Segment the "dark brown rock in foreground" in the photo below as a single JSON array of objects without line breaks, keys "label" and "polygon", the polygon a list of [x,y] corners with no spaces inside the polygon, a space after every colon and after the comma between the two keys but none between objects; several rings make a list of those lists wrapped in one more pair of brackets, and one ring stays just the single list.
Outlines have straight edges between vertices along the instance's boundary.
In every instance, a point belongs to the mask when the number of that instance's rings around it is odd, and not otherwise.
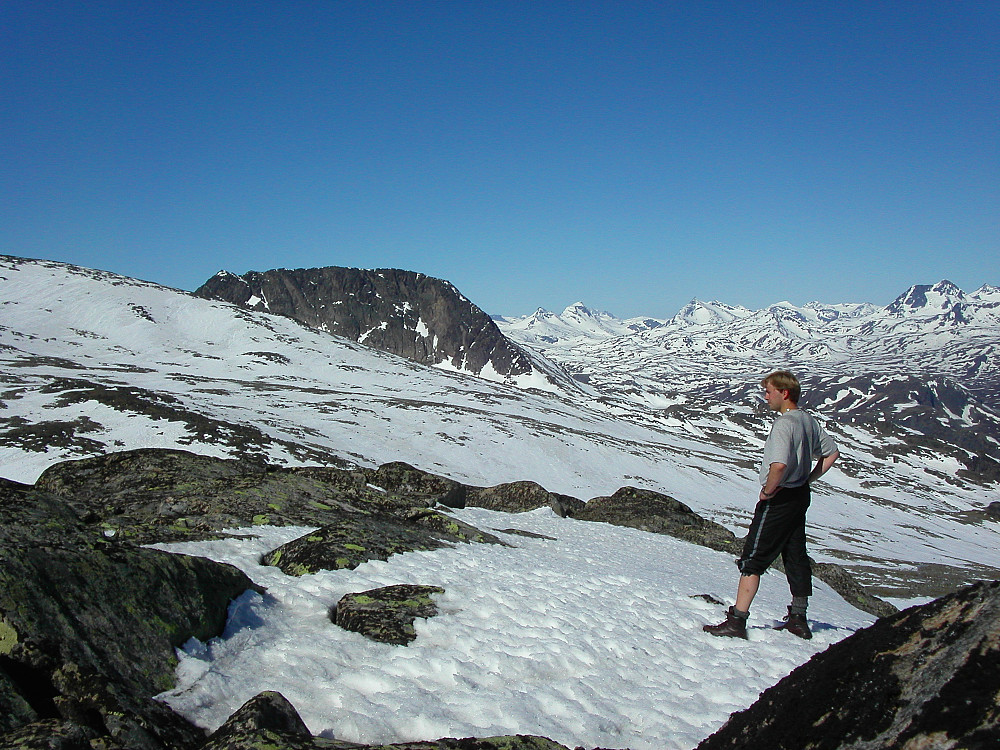
[{"label": "dark brown rock in foreground", "polygon": [[1000,581],[979,583],[942,598],[883,619],[818,654],[767,691],[748,710],[737,713],[722,728],[699,745],[697,750],[735,750],[745,748],[767,748],[771,750],[841,750],[895,748],[902,750],[978,750],[1000,746]]}]

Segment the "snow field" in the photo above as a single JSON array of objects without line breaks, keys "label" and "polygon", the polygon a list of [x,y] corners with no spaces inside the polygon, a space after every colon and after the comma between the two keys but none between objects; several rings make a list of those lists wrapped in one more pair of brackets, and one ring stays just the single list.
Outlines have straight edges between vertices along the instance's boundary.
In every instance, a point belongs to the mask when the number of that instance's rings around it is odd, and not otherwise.
[{"label": "snow field", "polygon": [[[367,743],[522,733],[544,735],[569,747],[692,748],[736,711],[750,706],[759,693],[820,650],[874,620],[854,609],[818,581],[809,614],[816,636],[808,642],[771,629],[784,614],[789,595],[782,575],[766,575],[753,610],[748,643],[703,634],[701,626],[721,620],[725,608],[694,596],[710,593],[730,604],[738,573],[729,556],[666,537],[603,524],[561,519],[547,509],[516,515],[466,508],[454,515],[485,530],[522,529],[553,539],[501,535],[512,547],[463,544],[451,549],[403,554],[347,570],[294,578],[257,564],[261,553],[310,531],[303,529],[245,529],[259,538],[160,546],[171,551],[199,554],[236,564],[269,590],[265,596],[247,593],[233,605],[225,635],[206,644],[191,640],[180,654],[177,688],[160,696],[177,711],[214,730],[247,700],[263,690],[278,690],[291,701],[314,734]],[[416,621],[417,640],[405,647],[380,644],[331,624],[328,613],[343,594],[401,582],[443,586],[436,617]]]}]

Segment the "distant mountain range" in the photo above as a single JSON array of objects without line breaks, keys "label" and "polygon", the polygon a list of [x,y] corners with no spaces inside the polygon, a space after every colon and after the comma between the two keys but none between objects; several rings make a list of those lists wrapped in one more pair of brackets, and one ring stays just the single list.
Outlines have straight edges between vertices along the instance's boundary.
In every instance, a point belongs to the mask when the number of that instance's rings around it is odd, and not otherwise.
[{"label": "distant mountain range", "polygon": [[[760,375],[780,367],[794,370],[804,382],[803,404],[833,421],[862,428],[871,453],[881,456],[908,454],[915,462],[928,449],[955,461],[960,476],[977,481],[996,482],[1000,475],[1000,289],[987,285],[969,295],[947,280],[933,285],[913,286],[889,305],[810,303],[800,307],[783,302],[755,311],[722,303],[693,300],[667,321],[645,318],[621,320],[577,302],[558,315],[542,310],[520,318],[496,318],[499,327],[509,336],[568,369],[577,379],[653,413],[691,421],[723,404],[760,405],[755,396]],[[718,418],[743,420],[724,408]]]},{"label": "distant mountain range", "polygon": [[911,288],[889,307],[779,303],[760,311],[694,300],[670,320],[616,318],[575,304],[562,313],[492,319],[447,282],[400,270],[314,269],[212,277],[196,295],[69,264],[0,256],[0,463],[7,478],[29,482],[55,461],[128,448],[179,447],[210,455],[255,458],[286,465],[376,465],[397,460],[477,486],[531,479],[552,492],[588,499],[629,485],[669,494],[741,534],[757,485],[756,460],[771,420],[758,396],[760,375],[782,366],[798,371],[805,382],[804,402],[839,441],[845,457],[818,488],[810,515],[813,553],[821,560],[840,562],[882,596],[942,593],[965,581],[1000,577],[1000,527],[986,507],[1000,498],[1000,422],[997,405],[998,290],[988,287],[968,295],[947,282]]}]

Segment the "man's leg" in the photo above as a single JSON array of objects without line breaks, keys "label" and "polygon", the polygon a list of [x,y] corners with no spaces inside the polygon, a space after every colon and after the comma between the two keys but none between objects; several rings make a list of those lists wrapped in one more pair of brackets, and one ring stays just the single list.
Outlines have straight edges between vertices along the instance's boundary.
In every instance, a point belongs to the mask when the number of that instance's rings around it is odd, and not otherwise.
[{"label": "man's leg", "polygon": [[[786,630],[801,638],[808,639],[812,637],[806,617],[808,598],[812,593],[811,576],[811,568],[806,549],[805,518],[805,509],[803,509],[801,521],[793,531],[782,551],[782,557],[792,598],[785,621],[778,629]],[[804,505],[808,507],[809,497],[807,487]]]},{"label": "man's leg", "polygon": [[749,615],[749,610],[753,600],[759,588],[761,576],[754,574],[744,574],[740,576],[738,587],[735,607],[739,614],[745,613]]}]

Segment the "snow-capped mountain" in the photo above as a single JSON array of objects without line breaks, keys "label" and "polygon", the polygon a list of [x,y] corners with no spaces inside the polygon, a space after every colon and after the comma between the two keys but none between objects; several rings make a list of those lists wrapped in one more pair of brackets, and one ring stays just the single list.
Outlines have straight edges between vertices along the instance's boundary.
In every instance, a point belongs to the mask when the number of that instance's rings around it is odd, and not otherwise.
[{"label": "snow-capped mountain", "polygon": [[[556,341],[524,337],[521,327],[502,320],[501,328],[509,335],[538,350],[605,394],[612,394],[654,412],[692,420],[715,403],[754,405],[758,378],[771,369],[788,368],[798,372],[806,385],[803,403],[829,419],[864,428],[872,450],[888,434],[907,451],[931,449],[959,461],[963,477],[992,483],[1000,478],[1000,319],[999,292],[990,286],[968,295],[948,281],[929,286],[913,286],[889,305],[812,303],[799,307],[784,301],[756,311],[715,302],[692,301],[660,326],[644,331],[615,334],[613,321],[603,327],[609,333],[599,340],[587,328],[588,337],[566,333]],[[576,321],[568,316],[549,323],[571,329]],[[899,453],[887,445],[880,452]]]},{"label": "snow-capped mountain", "polygon": [[575,341],[603,340],[611,336],[626,335],[659,327],[664,322],[649,318],[619,319],[608,313],[589,309],[580,301],[567,307],[560,315],[540,308],[530,315],[516,318],[494,316],[494,320],[507,332],[517,332],[511,337],[525,343],[552,344]]},{"label": "snow-capped mountain", "polygon": [[[953,361],[920,338],[881,339],[882,349],[852,339],[868,321],[892,317],[851,306],[813,306],[800,313],[785,304],[700,328],[669,321],[620,334],[605,316],[589,315],[610,330],[597,344],[597,331],[540,350],[536,357],[556,360],[592,385],[541,392],[434,368],[274,315],[107,273],[50,262],[1,257],[0,267],[0,368],[6,385],[0,400],[0,460],[4,477],[28,483],[58,460],[127,448],[180,447],[211,455],[260,457],[279,464],[354,463],[368,466],[398,460],[478,486],[530,479],[552,491],[587,499],[630,485],[665,492],[742,535],[758,488],[755,462],[770,422],[755,395],[760,373],[778,365],[808,363],[807,397],[840,443],[845,457],[817,488],[810,516],[813,554],[818,560],[839,561],[883,596],[931,595],[981,577],[1000,577],[1000,525],[982,510],[1000,495],[989,473],[996,462],[997,432],[993,407],[967,385],[948,376],[923,377],[929,363]],[[948,340],[959,367],[977,350],[983,377],[995,371],[991,353],[997,335],[982,322],[961,324]],[[966,295],[967,320],[985,320],[995,291]],[[809,334],[821,328],[854,333],[827,337]]]}]

